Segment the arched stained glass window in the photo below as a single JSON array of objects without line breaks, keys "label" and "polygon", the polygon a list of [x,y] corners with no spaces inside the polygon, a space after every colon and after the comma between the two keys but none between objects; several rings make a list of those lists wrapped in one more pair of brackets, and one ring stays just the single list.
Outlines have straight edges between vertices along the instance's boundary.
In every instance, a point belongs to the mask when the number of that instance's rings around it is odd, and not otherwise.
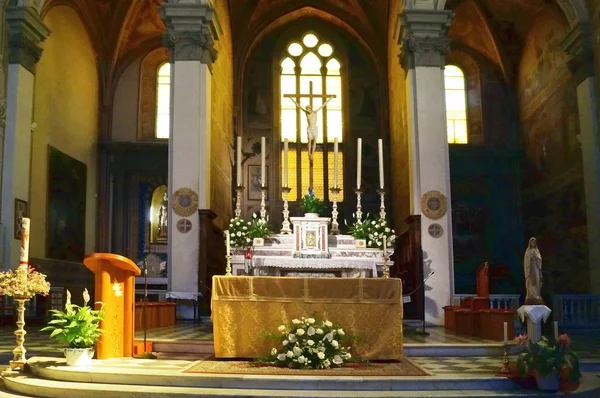
[{"label": "arched stained glass window", "polygon": [[466,83],[463,71],[458,67],[454,65],[446,65],[444,71],[447,124],[448,142],[452,144],[468,144],[467,118],[467,112],[466,91],[465,87]]},{"label": "arched stained glass window", "polygon": [[[342,82],[341,66],[333,46],[312,33],[307,33],[299,40],[295,40],[289,43],[280,66],[280,89],[281,141],[288,139],[288,185],[291,189],[288,200],[295,201],[307,193],[309,186],[309,165],[307,127],[308,123],[305,112],[297,107],[294,100],[304,108],[309,105],[315,110],[322,107],[326,95],[335,95],[317,114],[317,124],[318,130],[317,147],[313,156],[313,180],[314,194],[321,199],[328,200],[330,195],[329,188],[333,188],[336,181],[339,188],[343,189],[343,151]],[[334,177],[334,144],[336,137],[338,141],[337,178]],[[282,152],[282,185],[285,180],[283,159],[285,159]],[[343,190],[338,196],[339,202],[343,197]]]},{"label": "arched stained glass window", "polygon": [[169,138],[170,124],[170,77],[171,67],[170,63],[166,62],[159,67],[157,72],[156,103],[156,138],[162,138],[167,139]]}]

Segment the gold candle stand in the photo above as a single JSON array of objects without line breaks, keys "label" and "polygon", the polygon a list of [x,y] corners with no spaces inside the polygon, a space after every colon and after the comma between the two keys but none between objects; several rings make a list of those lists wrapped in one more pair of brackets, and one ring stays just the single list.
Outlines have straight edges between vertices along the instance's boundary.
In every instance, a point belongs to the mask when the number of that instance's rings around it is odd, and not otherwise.
[{"label": "gold candle stand", "polygon": [[291,193],[291,188],[287,187],[282,187],[283,199],[284,199],[283,208],[283,219],[282,228],[280,231],[281,234],[291,234],[292,232],[290,223],[289,218],[289,207],[288,198],[290,191]]}]

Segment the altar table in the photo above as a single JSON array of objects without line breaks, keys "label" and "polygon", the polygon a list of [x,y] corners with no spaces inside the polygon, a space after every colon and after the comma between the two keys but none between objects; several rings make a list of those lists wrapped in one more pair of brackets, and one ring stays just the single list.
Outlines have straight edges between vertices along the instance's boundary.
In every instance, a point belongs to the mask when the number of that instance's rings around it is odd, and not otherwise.
[{"label": "altar table", "polygon": [[353,346],[351,352],[354,356],[369,360],[400,359],[402,355],[403,338],[402,325],[403,308],[401,279],[391,278],[311,278],[277,277],[213,276],[212,297],[212,314],[215,358],[254,358],[267,355],[276,343],[260,336],[265,332],[276,332],[279,325],[297,318],[314,316],[341,325],[346,332],[359,338],[359,342]]}]

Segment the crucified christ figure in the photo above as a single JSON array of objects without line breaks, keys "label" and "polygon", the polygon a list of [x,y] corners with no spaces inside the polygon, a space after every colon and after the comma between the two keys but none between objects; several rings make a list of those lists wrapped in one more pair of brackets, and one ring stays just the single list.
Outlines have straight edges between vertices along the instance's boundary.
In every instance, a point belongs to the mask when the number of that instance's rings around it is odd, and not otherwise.
[{"label": "crucified christ figure", "polygon": [[317,108],[313,110],[311,105],[307,105],[304,109],[293,97],[289,97],[299,109],[306,113],[307,122],[308,150],[309,159],[312,161],[313,155],[316,150],[318,135],[317,114],[322,108],[326,106],[328,102],[332,100],[336,96],[329,96],[322,105]]}]

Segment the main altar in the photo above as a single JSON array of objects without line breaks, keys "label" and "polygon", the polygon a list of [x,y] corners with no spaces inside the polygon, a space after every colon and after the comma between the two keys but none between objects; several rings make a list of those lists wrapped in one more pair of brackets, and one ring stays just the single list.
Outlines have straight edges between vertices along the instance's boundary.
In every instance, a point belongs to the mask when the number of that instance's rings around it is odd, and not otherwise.
[{"label": "main altar", "polygon": [[[383,276],[383,271],[386,264],[386,256],[393,254],[392,250],[383,251],[377,248],[358,247],[354,238],[349,235],[331,235],[328,231],[329,218],[315,216],[291,217],[293,234],[277,234],[264,240],[264,245],[252,247],[248,249],[236,249],[232,251],[231,266],[233,276],[251,275],[258,276],[316,277],[373,278]],[[387,259],[387,267],[391,266],[392,262]]]}]

